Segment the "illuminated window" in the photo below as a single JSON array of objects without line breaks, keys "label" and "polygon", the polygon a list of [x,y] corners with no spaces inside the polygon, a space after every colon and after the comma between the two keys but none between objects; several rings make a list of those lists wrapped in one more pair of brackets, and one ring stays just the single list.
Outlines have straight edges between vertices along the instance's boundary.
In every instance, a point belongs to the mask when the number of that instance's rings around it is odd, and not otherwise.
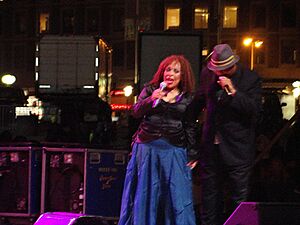
[{"label": "illuminated window", "polygon": [[166,29],[179,28],[180,24],[180,8],[167,8],[166,11],[165,28]]},{"label": "illuminated window", "polygon": [[206,8],[195,8],[194,11],[194,28],[197,29],[207,29],[208,27],[208,15],[209,17],[208,9]]},{"label": "illuminated window", "polygon": [[40,16],[39,21],[39,25],[40,29],[39,32],[42,33],[49,31],[49,13],[41,13]]},{"label": "illuminated window", "polygon": [[226,6],[225,5],[224,10],[223,27],[226,28],[236,28],[237,26],[237,9],[239,9],[235,6]]}]

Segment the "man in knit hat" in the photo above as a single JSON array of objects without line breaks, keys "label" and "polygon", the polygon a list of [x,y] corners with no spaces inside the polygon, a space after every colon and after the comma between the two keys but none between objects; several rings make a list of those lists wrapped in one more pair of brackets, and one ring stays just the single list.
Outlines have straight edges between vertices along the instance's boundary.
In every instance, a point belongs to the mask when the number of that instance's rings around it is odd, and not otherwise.
[{"label": "man in knit hat", "polygon": [[[227,44],[220,44],[215,46],[208,62],[201,72],[200,81],[200,86],[195,97],[196,114],[203,111],[205,120],[203,126],[200,154],[200,163],[202,194],[202,204],[201,219],[202,225],[218,225],[224,223],[224,208],[228,210],[229,215],[239,203],[247,200],[249,175],[254,160],[255,150],[255,128],[258,117],[261,113],[262,108],[261,103],[261,80],[255,72],[243,67],[239,63],[239,58]],[[230,206],[224,207],[223,191],[224,189],[224,181],[230,185]]]}]

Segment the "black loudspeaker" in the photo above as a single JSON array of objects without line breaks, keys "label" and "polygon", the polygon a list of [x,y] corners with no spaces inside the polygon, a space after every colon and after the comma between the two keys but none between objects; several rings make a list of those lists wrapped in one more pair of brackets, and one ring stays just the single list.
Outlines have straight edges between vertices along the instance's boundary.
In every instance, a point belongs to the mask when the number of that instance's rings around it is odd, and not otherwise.
[{"label": "black loudspeaker", "polygon": [[144,84],[150,81],[155,73],[161,61],[166,57],[173,54],[177,54],[184,55],[188,59],[191,64],[193,71],[195,75],[196,82],[198,85],[198,80],[202,65],[202,32],[189,33],[179,32],[181,33],[173,32],[161,32],[157,33],[147,32],[140,32],[139,35],[139,62],[138,75],[139,89],[142,90]]},{"label": "black loudspeaker", "polygon": [[84,182],[85,160],[86,154],[84,148],[53,148],[43,147],[42,185],[41,196],[41,213],[48,212],[63,212],[84,213],[83,209],[84,203],[83,194]]},{"label": "black loudspeaker", "polygon": [[62,212],[49,212],[41,215],[38,219],[34,224],[35,225],[109,225],[108,220],[107,222],[104,218],[97,216],[91,216],[82,214],[78,214]]},{"label": "black loudspeaker", "polygon": [[275,203],[253,202],[242,202],[232,214],[224,224],[225,225],[300,225],[300,203]]},{"label": "black loudspeaker", "polygon": [[123,186],[126,170],[128,152],[120,150],[91,149],[83,148],[74,148],[73,147],[43,147],[42,183],[41,194],[41,213],[48,212],[66,212],[93,215],[107,217],[117,220],[120,212],[121,201]]},{"label": "black loudspeaker", "polygon": [[28,217],[38,215],[40,210],[41,162],[41,147],[35,146],[30,143],[23,143],[12,145],[0,146],[0,216],[3,217],[8,216],[17,217]]}]

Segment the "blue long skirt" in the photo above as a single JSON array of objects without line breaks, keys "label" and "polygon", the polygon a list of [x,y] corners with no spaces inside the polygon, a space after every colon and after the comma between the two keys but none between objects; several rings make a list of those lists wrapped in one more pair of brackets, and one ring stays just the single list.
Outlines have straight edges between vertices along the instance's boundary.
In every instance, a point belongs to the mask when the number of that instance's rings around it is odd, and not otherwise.
[{"label": "blue long skirt", "polygon": [[195,225],[195,218],[192,197],[192,190],[191,173],[190,169],[187,165],[187,158],[186,149],[173,146],[164,140],[160,139],[147,143],[134,143],[132,151],[132,157],[127,167],[127,172],[124,185],[119,225]]}]

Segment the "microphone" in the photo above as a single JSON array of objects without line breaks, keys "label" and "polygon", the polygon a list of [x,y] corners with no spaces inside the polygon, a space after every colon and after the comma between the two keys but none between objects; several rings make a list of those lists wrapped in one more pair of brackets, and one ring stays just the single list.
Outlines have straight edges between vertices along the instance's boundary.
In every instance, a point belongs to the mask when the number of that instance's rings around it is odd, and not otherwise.
[{"label": "microphone", "polygon": [[[167,85],[165,82],[161,82],[160,85],[160,87],[159,87],[162,92],[166,87]],[[154,108],[159,104],[160,100],[161,99],[156,99],[153,103],[152,108]]]},{"label": "microphone", "polygon": [[226,85],[224,87],[225,92],[226,90],[227,95],[232,95],[232,94],[229,89],[229,87],[230,86]]},{"label": "microphone", "polygon": [[[229,90],[229,86],[227,84],[224,86],[224,89],[227,94],[227,95],[232,95],[231,91]],[[220,76],[218,80],[219,80],[224,76],[221,77]],[[220,82],[218,81],[218,82]]]}]

